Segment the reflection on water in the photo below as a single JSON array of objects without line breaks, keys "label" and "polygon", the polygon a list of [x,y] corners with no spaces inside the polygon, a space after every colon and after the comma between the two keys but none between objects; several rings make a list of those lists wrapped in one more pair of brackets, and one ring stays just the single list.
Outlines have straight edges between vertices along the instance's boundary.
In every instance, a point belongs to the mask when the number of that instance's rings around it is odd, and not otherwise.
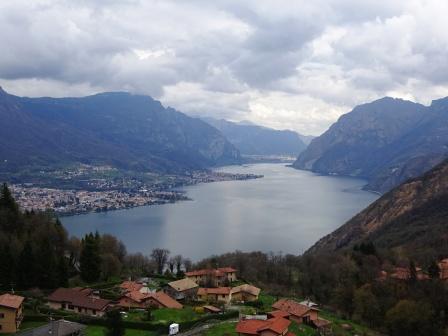
[{"label": "reflection on water", "polygon": [[71,234],[79,236],[91,231],[97,230],[101,233],[112,233],[125,243],[129,251],[147,253],[157,246],[167,248],[174,254],[181,254],[196,260],[210,255],[233,251],[237,249],[245,251],[259,250],[299,254],[309,247],[321,237],[331,232],[375,200],[378,196],[360,189],[366,181],[351,178],[322,176],[286,167],[282,164],[258,164],[246,166],[234,166],[222,168],[223,171],[263,174],[265,178],[253,180],[221,182],[197,185],[184,189],[193,200],[166,205],[142,207],[105,213],[94,213],[62,218],[62,222]]}]

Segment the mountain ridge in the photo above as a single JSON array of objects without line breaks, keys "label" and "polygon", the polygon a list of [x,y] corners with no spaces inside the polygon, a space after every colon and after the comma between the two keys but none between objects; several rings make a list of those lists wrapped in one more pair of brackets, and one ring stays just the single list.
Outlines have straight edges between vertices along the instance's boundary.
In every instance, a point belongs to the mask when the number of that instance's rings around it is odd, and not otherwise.
[{"label": "mountain ridge", "polygon": [[442,255],[448,253],[448,237],[446,233],[446,219],[448,215],[448,160],[445,160],[421,176],[411,179],[390,191],[355,216],[335,231],[321,239],[308,250],[305,254],[315,254],[328,253],[349,248],[366,241],[374,243],[376,247],[393,248],[404,248],[413,253],[417,253],[421,249],[429,247],[435,250]]},{"label": "mountain ridge", "polygon": [[383,193],[407,180],[423,173],[439,163],[448,156],[448,112],[448,102],[446,98],[427,106],[396,98],[385,97],[373,102],[357,106],[350,112],[342,116],[323,134],[312,141],[305,151],[300,154],[293,165],[295,168],[309,170],[319,173],[361,177],[368,180],[367,190],[371,190]]},{"label": "mountain ridge", "polygon": [[0,114],[5,129],[0,136],[0,159],[1,163],[0,171],[12,171],[33,165],[42,166],[75,162],[99,164],[108,164],[122,168],[163,172],[181,173],[187,170],[200,169],[218,165],[241,163],[239,152],[219,131],[199,119],[192,118],[171,108],[166,108],[159,102],[148,96],[130,94],[125,92],[107,92],[84,97],[51,98],[47,97],[38,98],[18,97],[2,91],[0,95]]},{"label": "mountain ridge", "polygon": [[257,125],[246,121],[236,123],[224,119],[202,118],[205,121],[222,132],[233,145],[238,148],[242,155],[285,155],[296,156],[306,148],[306,144],[301,140],[301,135],[296,132],[289,130],[277,130],[263,126]]}]

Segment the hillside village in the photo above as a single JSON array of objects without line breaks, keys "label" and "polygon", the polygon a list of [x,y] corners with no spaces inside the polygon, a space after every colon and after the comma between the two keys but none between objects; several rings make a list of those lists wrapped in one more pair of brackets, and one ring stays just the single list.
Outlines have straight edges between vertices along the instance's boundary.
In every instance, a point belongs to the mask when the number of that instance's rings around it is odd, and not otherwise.
[{"label": "hillside village", "polygon": [[[184,278],[168,282],[155,278],[143,278],[136,280],[125,280],[111,287],[97,289],[86,287],[58,288],[47,295],[38,310],[39,314],[29,312],[29,307],[35,298],[6,293],[0,296],[0,332],[9,334],[18,332],[18,335],[43,335],[52,327],[44,324],[34,329],[26,329],[27,321],[57,321],[58,328],[69,330],[72,335],[75,328],[77,334],[84,334],[87,326],[82,323],[95,324],[103,321],[108,311],[119,309],[124,321],[146,330],[151,330],[153,325],[156,333],[167,334],[170,325],[186,322],[193,322],[188,329],[195,329],[194,319],[231,321],[237,335],[258,335],[262,336],[273,335],[296,335],[289,330],[292,324],[295,328],[304,325],[315,330],[316,335],[331,335],[331,322],[320,317],[317,305],[310,301],[299,302],[295,300],[285,298],[274,301],[266,312],[263,307],[255,309],[260,301],[261,289],[238,279],[236,269],[229,267],[213,269],[204,269],[186,272]],[[157,316],[165,313],[171,317],[165,324],[154,324],[148,316]],[[183,321],[180,317],[187,312],[192,315],[192,321]],[[110,296],[114,292],[114,299]],[[180,335],[184,331],[180,328]],[[164,333],[163,326],[167,328]]]},{"label": "hillside village", "polygon": [[[0,295],[0,334],[33,335],[48,335],[54,327],[59,329],[58,335],[89,335],[89,328],[97,328],[106,322],[108,311],[120,310],[120,316],[129,327],[148,332],[152,335],[174,334],[199,335],[205,334],[202,325],[213,326],[225,325],[232,329],[222,335],[258,336],[335,335],[331,321],[322,316],[320,307],[312,301],[287,298],[275,298],[263,293],[260,288],[238,279],[237,270],[231,267],[224,267],[215,269],[202,269],[186,272],[184,277],[170,281],[162,276],[148,277],[89,287],[58,288],[44,297],[39,307],[35,307],[36,297],[7,293]],[[408,268],[396,267],[389,272],[381,271],[376,280],[408,281],[413,275],[420,281],[430,280],[429,276],[417,266],[415,276]],[[438,264],[442,281],[448,279],[448,259],[444,259]],[[350,324],[342,324],[346,329],[351,330]],[[176,325],[176,332],[169,331]]]}]

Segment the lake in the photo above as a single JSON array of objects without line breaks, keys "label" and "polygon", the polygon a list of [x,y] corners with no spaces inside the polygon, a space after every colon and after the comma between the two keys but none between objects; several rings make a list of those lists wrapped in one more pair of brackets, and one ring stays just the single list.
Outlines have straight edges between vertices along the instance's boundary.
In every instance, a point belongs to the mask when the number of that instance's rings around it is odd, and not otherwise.
[{"label": "lake", "polygon": [[192,200],[169,204],[153,206],[147,206],[101,213],[92,213],[60,218],[70,234],[78,236],[97,230],[101,233],[113,234],[124,242],[129,252],[141,252],[148,255],[153,248],[160,247],[169,249],[172,254],[181,254],[195,260],[215,254],[219,254],[236,250],[249,251],[256,250],[300,254],[322,237],[331,232],[379,197],[375,194],[361,190],[366,181],[347,177],[321,176],[310,172],[293,169],[282,164],[256,164],[252,165],[223,167],[219,170],[234,173],[244,173],[263,174],[264,178],[252,180],[219,182],[195,185],[184,189]]}]

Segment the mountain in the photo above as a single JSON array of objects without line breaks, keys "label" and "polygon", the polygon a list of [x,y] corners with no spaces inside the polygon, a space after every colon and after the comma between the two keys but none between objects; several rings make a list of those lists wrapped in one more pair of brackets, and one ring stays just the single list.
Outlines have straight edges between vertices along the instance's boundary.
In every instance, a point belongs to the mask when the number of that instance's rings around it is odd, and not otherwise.
[{"label": "mountain", "polygon": [[422,176],[408,181],[392,190],[380,198],[337,230],[323,238],[307,251],[308,254],[316,254],[335,251],[351,247],[362,242],[373,242],[376,247],[401,248],[415,254],[430,249],[441,255],[448,255],[448,229],[447,225],[448,211],[448,159]]},{"label": "mountain", "polygon": [[448,156],[448,98],[435,101],[429,107],[408,101],[386,97],[373,102],[355,107],[350,113],[344,115],[323,134],[312,141],[305,151],[301,153],[293,166],[299,169],[304,169],[324,174],[332,174],[362,177],[368,180],[367,189],[384,193],[410,178],[418,176],[436,165]]},{"label": "mountain", "polygon": [[21,169],[61,166],[72,163],[106,164],[121,168],[176,173],[218,165],[240,163],[239,151],[217,130],[201,120],[189,117],[173,109],[163,107],[161,103],[147,96],[119,92],[105,93],[79,98],[28,98],[14,96],[0,90],[0,118],[2,122],[2,132],[0,132],[0,172],[12,172]]},{"label": "mountain", "polygon": [[210,118],[204,118],[205,121],[222,132],[231,143],[244,155],[285,155],[296,156],[306,148],[306,144],[302,141],[301,137],[298,133],[288,130],[277,130],[256,125],[246,121],[238,123]]}]

